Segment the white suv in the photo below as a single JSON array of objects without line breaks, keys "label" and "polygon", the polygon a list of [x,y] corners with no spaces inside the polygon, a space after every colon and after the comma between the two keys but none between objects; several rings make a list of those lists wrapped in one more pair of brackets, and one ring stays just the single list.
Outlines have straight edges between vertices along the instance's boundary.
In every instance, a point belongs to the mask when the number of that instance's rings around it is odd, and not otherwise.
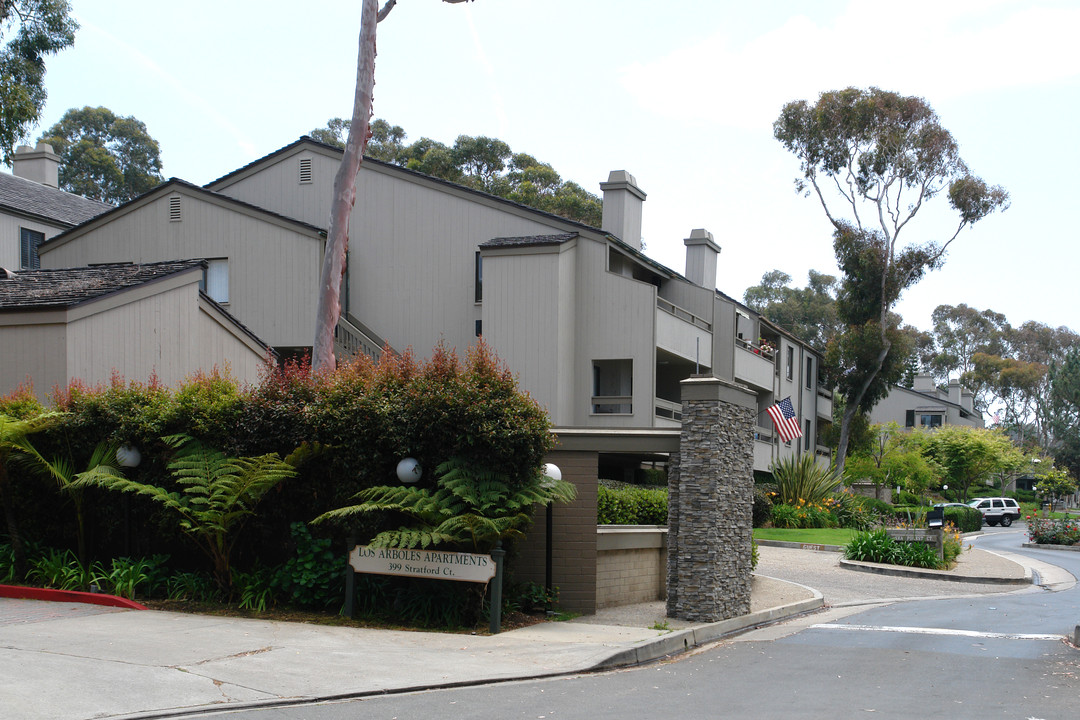
[{"label": "white suv", "polygon": [[1014,520],[1018,520],[1021,516],[1020,509],[1017,501],[1011,498],[995,497],[991,498],[976,498],[967,504],[971,507],[980,510],[983,516],[983,521],[990,526],[994,526],[999,523],[1005,527],[1010,526]]}]

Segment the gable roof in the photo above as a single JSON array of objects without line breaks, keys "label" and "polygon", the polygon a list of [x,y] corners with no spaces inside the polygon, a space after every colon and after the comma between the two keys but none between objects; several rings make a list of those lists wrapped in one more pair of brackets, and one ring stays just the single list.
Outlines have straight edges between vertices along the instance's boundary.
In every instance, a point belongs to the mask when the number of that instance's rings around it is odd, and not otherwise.
[{"label": "gable roof", "polygon": [[[366,165],[390,170],[418,180],[422,180],[459,192],[476,196],[500,204],[528,212],[547,219],[595,233],[609,235],[598,228],[520,203],[457,183],[423,173],[395,164],[364,156],[361,167]],[[206,184],[204,187],[210,189],[229,180],[247,173],[258,166],[280,157],[289,155],[302,145],[308,145],[327,154],[334,154],[340,157],[345,152],[342,148],[324,143],[305,135],[296,140]]]},{"label": "gable roof", "polygon": [[64,226],[74,226],[112,209],[112,205],[89,199],[7,173],[0,173],[0,209]]},{"label": "gable roof", "polygon": [[173,177],[133,199],[117,207],[107,206],[108,210],[76,227],[71,228],[51,238],[39,246],[39,252],[46,251],[63,244],[89,227],[91,220],[96,224],[108,222],[111,218],[120,216],[132,210],[144,201],[156,195],[163,194],[171,189],[181,188],[197,195],[238,208],[250,214],[262,216],[284,224],[294,226],[313,234],[325,235],[325,229],[229,196],[215,191],[209,190],[179,178]]},{"label": "gable roof", "polygon": [[205,267],[205,260],[190,260],[137,264],[113,264],[73,268],[28,270],[0,274],[0,311],[69,308],[141,285],[184,272]]}]

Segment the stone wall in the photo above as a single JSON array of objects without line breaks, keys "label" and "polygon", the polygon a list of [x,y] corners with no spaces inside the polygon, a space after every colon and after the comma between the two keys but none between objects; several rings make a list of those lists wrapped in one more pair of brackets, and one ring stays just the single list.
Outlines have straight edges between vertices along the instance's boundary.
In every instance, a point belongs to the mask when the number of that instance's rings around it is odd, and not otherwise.
[{"label": "stone wall", "polygon": [[750,605],[752,521],[753,451],[756,398],[747,388],[718,378],[694,377],[683,382],[683,422],[677,471],[669,471],[668,600],[667,615],[696,622],[713,622],[749,613]]}]

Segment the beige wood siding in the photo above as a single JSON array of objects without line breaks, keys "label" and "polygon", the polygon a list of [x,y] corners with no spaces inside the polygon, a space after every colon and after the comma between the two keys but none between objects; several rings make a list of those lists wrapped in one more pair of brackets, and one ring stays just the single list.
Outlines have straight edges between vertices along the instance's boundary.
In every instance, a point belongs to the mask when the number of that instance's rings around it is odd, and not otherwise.
[{"label": "beige wood siding", "polygon": [[570,319],[560,317],[560,294],[566,290],[561,280],[562,257],[557,248],[543,248],[548,252],[484,256],[484,273],[483,333],[485,340],[508,366],[514,369],[519,381],[547,411],[556,424],[571,422],[564,408],[560,407],[559,370],[569,349],[560,343],[565,340],[564,325],[571,324]]},{"label": "beige wood siding", "polygon": [[20,229],[24,228],[43,233],[46,240],[62,231],[59,227],[34,220],[27,219],[12,215],[5,214],[0,209],[0,267],[12,270],[20,270]]},{"label": "beige wood siding", "polygon": [[[229,258],[229,302],[226,309],[271,346],[311,346],[322,242],[313,234],[237,210],[231,203],[221,204],[207,200],[205,196],[182,189],[174,193],[166,193],[102,225],[93,228],[42,254],[42,267],[67,267],[110,262],[151,262],[196,258]],[[181,221],[169,221],[170,197],[180,196]]]},{"label": "beige wood siding", "polygon": [[7,313],[0,315],[0,395],[5,395],[15,390],[19,385],[32,386],[35,393],[40,399],[45,399],[56,385],[66,385],[66,327],[64,323],[55,321],[64,317],[59,313],[20,313],[20,320],[27,321],[35,317],[52,320],[39,324],[7,325],[11,318]]},{"label": "beige wood siding", "polygon": [[200,307],[197,283],[191,283],[85,316],[70,323],[67,351],[69,377],[92,384],[108,382],[114,372],[127,380],[148,382],[153,374],[164,386],[175,387],[197,371],[226,370],[242,381],[253,382],[257,380],[261,354],[216,321]]},{"label": "beige wood siding", "polygon": [[[649,427],[653,425],[655,388],[655,344],[656,288],[652,285],[606,271],[607,243],[587,242],[579,244],[576,317],[577,334],[576,341],[578,361],[573,380],[576,390],[578,416],[574,424],[613,427]],[[591,415],[592,379],[592,360],[632,359],[633,363],[633,415]]]}]

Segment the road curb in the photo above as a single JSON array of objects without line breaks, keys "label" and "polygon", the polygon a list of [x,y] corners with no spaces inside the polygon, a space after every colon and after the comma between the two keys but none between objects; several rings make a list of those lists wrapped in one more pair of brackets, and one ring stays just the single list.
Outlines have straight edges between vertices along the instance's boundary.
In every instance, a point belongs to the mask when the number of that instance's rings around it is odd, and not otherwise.
[{"label": "road curb", "polygon": [[595,671],[619,667],[638,665],[685,652],[693,648],[740,632],[787,619],[822,608],[824,601],[822,594],[811,588],[806,588],[814,592],[814,597],[742,616],[673,632],[656,638],[643,641],[633,647],[619,651],[591,666],[588,670]]},{"label": "road curb", "polygon": [[772,540],[755,540],[754,542],[760,546],[777,547],[795,549],[811,550],[835,552],[844,552],[844,546],[833,545]]},{"label": "road curb", "polygon": [[15,599],[26,599],[43,601],[81,603],[137,610],[148,610],[146,606],[128,599],[108,594],[30,587],[6,585],[0,585],[0,597]]},{"label": "road curb", "polygon": [[1026,585],[1034,583],[1034,576],[1030,568],[1024,567],[1024,577],[1020,578],[992,577],[985,577],[966,575],[947,574],[950,571],[943,571],[887,565],[850,560],[841,557],[840,562],[841,567],[851,570],[889,576],[910,577],[966,583],[1013,585]]},{"label": "road curb", "polygon": [[1041,544],[1035,543],[1023,543],[1021,547],[1033,549],[1048,550],[1067,551],[1080,552],[1080,544],[1076,545]]}]

